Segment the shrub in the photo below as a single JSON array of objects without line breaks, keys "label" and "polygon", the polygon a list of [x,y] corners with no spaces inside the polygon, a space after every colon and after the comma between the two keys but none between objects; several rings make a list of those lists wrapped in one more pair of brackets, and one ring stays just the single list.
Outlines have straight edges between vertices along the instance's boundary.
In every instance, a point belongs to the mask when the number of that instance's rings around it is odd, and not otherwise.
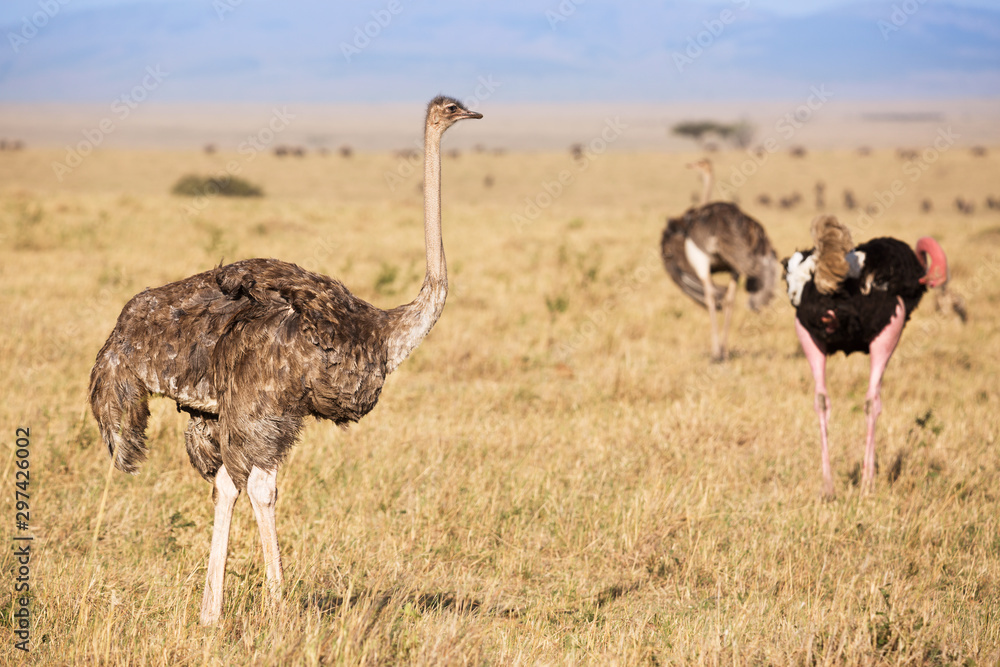
[{"label": "shrub", "polygon": [[181,178],[172,189],[173,194],[185,196],[208,196],[217,195],[239,197],[259,197],[264,195],[262,188],[238,177],[228,175],[219,177],[205,177],[189,174]]}]

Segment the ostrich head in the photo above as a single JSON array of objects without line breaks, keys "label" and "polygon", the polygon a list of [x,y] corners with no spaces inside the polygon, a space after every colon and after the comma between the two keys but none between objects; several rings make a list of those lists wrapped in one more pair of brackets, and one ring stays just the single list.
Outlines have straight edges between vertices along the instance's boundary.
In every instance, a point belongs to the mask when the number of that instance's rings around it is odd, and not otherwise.
[{"label": "ostrich head", "polygon": [[438,96],[428,103],[426,122],[427,128],[436,130],[438,133],[442,133],[457,121],[469,118],[476,119],[483,118],[482,114],[468,110],[462,103],[453,98],[445,96]]},{"label": "ostrich head", "polygon": [[773,296],[781,265],[778,260],[773,249],[768,248],[767,252],[757,257],[755,273],[746,275],[746,288],[749,295],[748,305],[750,309],[756,312],[767,306]]},{"label": "ostrich head", "polygon": [[[917,242],[915,251],[918,259],[926,271],[926,275],[919,280],[930,287],[935,288],[947,283],[950,277],[946,255],[938,243],[932,237],[922,237]],[[928,258],[931,262],[928,267]]]},{"label": "ostrich head", "polygon": [[687,168],[695,170],[704,175],[711,175],[713,172],[712,162],[706,158],[703,158],[698,161],[686,164]]}]

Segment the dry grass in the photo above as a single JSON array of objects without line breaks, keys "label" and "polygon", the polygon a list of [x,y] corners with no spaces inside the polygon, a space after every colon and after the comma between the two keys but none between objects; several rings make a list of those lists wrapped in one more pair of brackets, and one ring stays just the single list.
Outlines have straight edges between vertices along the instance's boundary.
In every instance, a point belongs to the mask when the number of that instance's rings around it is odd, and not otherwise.
[{"label": "dry grass", "polygon": [[[287,576],[286,603],[277,614],[267,608],[259,541],[248,503],[238,503],[231,541],[223,624],[206,630],[196,623],[212,521],[210,489],[189,466],[182,442],[184,419],[167,400],[153,401],[150,459],[136,478],[114,473],[95,549],[91,545],[108,465],[85,400],[88,369],[125,301],[136,292],[239,257],[274,256],[340,277],[361,296],[387,308],[414,296],[424,271],[418,175],[389,190],[384,176],[401,163],[386,154],[285,160],[176,152],[98,152],[58,185],[49,166],[62,152],[0,153],[0,217],[3,327],[0,356],[8,448],[16,425],[32,428],[32,660],[37,664],[996,664],[1000,657],[1000,461],[997,455],[1000,371],[1000,215],[980,202],[995,195],[1000,151],[979,159],[956,147],[912,183],[894,153],[810,152],[805,160],[773,155],[739,192],[745,208],[764,223],[782,256],[808,244],[813,183],[825,180],[830,211],[854,224],[858,215],[840,209],[840,191],[849,186],[865,204],[899,178],[907,187],[890,209],[854,237],[935,235],[952,258],[954,288],[965,295],[972,317],[965,327],[927,299],[912,319],[886,377],[878,449],[881,465],[874,495],[860,498],[855,483],[862,452],[866,357],[831,360],[832,444],[839,500],[822,504],[811,377],[791,327],[792,310],[782,294],[762,316],[737,308],[731,363],[710,365],[707,316],[670,285],[656,253],[665,215],[683,210],[698,183],[683,166],[692,156],[606,154],[581,171],[566,155],[466,155],[445,162],[445,238],[453,287],[443,318],[427,340],[390,380],[375,412],[346,433],[325,422],[310,425],[279,476],[278,528]],[[219,171],[230,159],[269,195],[257,201],[210,200],[197,216],[183,216],[184,201],[166,194],[181,173]],[[574,179],[535,221],[519,228],[510,219],[566,169]],[[3,450],[3,543],[13,533],[12,450]],[[788,212],[754,204],[761,191],[776,198],[798,189],[808,203]],[[957,193],[981,203],[975,215],[959,216],[950,204]],[[13,600],[12,551],[3,549],[4,600]],[[719,154],[715,170],[723,180],[742,155]],[[5,630],[0,661],[24,660]],[[925,196],[938,205],[930,215],[918,212]],[[9,629],[12,602],[0,614]]]}]

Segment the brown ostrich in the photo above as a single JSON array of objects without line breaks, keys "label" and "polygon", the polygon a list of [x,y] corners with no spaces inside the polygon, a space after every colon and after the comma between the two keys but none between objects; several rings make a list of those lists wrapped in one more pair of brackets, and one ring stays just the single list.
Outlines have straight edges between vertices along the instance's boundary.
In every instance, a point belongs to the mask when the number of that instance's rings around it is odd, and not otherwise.
[{"label": "brown ostrich", "polygon": [[448,284],[441,232],[440,187],[440,143],[443,132],[458,120],[483,117],[451,98],[439,96],[428,104],[425,128],[425,210],[426,276],[415,301],[384,312],[351,294],[341,282],[274,259],[249,259],[224,266],[136,295],[126,304],[90,375],[90,402],[104,440],[118,469],[134,474],[146,455],[145,433],[150,395],[166,395],[191,417],[184,437],[191,464],[214,485],[215,518],[200,620],[209,625],[220,619],[229,530],[234,504],[246,488],[262,539],[269,591],[273,602],[281,601],[282,571],[275,525],[276,474],[307,416],[329,419],[342,426],[357,421],[375,407],[385,379],[427,335],[443,311]]},{"label": "brown ostrich", "polygon": [[[724,361],[727,355],[727,341],[737,284],[741,275],[746,277],[746,288],[750,295],[749,307],[756,312],[772,299],[778,271],[776,255],[762,226],[732,203],[710,202],[714,178],[711,162],[704,159],[687,166],[699,171],[703,180],[702,205],[688,209],[680,218],[669,219],[661,239],[661,252],[667,272],[684,293],[709,310],[713,360]],[[714,284],[710,275],[723,271],[731,276],[728,287],[724,289]],[[720,337],[716,309],[723,309],[723,325]]]}]

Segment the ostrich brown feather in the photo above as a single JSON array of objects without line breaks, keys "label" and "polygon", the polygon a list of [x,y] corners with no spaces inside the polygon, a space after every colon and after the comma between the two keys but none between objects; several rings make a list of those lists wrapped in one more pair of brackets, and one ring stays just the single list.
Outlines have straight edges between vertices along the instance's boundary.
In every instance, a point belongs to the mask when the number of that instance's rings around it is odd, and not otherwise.
[{"label": "ostrich brown feather", "polygon": [[253,507],[263,543],[270,593],[279,600],[282,576],[274,518],[277,469],[296,440],[305,416],[329,419],[340,425],[356,422],[376,406],[385,379],[425,337],[442,313],[447,293],[447,274],[441,234],[440,195],[440,139],[445,130],[460,119],[483,117],[452,98],[438,96],[429,103],[425,123],[425,243],[427,270],[421,290],[413,302],[384,311],[351,294],[341,282],[275,259],[247,259],[137,294],[125,305],[90,374],[90,402],[103,439],[119,469],[134,474],[146,456],[147,401],[152,394],[169,397],[191,418],[184,437],[191,464],[215,486],[216,514],[201,619],[207,625],[221,616],[223,580],[232,507],[245,489]]},{"label": "ostrich brown feather", "polygon": [[850,268],[846,256],[854,247],[850,230],[831,215],[819,215],[812,221],[811,232],[816,247],[817,261],[814,279],[817,290],[822,294],[828,295],[834,293],[848,275]]}]

